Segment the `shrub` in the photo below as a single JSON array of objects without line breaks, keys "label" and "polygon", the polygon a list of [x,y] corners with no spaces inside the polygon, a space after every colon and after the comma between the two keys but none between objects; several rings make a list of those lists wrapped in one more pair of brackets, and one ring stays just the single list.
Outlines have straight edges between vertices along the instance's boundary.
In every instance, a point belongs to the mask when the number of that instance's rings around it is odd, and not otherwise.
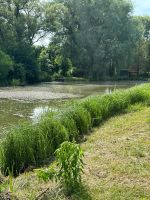
[{"label": "shrub", "polygon": [[83,162],[82,160],[83,156],[83,152],[78,144],[68,142],[64,142],[59,149],[57,149],[55,153],[59,168],[60,168],[58,175],[58,177],[63,185],[68,189],[71,190],[75,188],[81,181],[81,173],[83,169]]},{"label": "shrub", "polygon": [[11,84],[13,86],[17,86],[21,85],[20,79],[12,79]]},{"label": "shrub", "polygon": [[56,164],[57,168],[55,170],[55,168],[51,166],[47,169],[42,169],[38,170],[38,174],[39,178],[45,180],[43,181],[48,181],[49,179],[57,181],[59,180],[69,195],[70,194],[76,189],[76,188],[80,186],[81,180],[81,174],[83,170],[83,162],[82,160],[83,156],[83,152],[79,145],[74,143],[69,142],[65,142],[63,143],[62,143],[59,149],[57,149],[55,153],[56,157]]}]

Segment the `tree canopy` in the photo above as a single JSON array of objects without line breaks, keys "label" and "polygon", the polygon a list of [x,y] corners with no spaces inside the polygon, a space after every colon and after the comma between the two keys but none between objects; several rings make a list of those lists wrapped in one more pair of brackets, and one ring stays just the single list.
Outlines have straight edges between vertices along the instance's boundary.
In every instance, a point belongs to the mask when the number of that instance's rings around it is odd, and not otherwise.
[{"label": "tree canopy", "polygon": [[[135,65],[139,72],[144,73],[149,70],[150,58],[150,16],[133,16],[133,6],[131,1],[125,0],[54,0],[45,2],[38,0],[0,0],[0,54],[1,60],[0,67],[0,71],[6,68],[2,74],[0,79],[0,83],[11,84],[14,80],[18,80],[18,83],[34,83],[40,81],[50,81],[53,77],[80,76],[95,80],[99,80],[105,77],[114,77],[119,76],[120,69],[128,69]],[[48,34],[49,46],[37,46],[37,42],[46,36]]]}]

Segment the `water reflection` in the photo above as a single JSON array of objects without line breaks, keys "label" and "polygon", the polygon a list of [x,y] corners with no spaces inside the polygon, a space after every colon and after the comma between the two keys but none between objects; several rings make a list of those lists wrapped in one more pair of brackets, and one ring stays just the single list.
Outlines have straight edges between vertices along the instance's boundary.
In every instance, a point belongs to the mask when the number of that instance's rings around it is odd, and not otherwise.
[{"label": "water reflection", "polygon": [[[55,107],[47,106],[39,106],[35,108],[34,108],[32,113],[30,117],[31,120],[32,118],[33,123],[37,123],[41,118],[41,116],[45,113],[49,111],[54,112],[59,110]],[[109,87],[107,88],[102,92],[100,93],[105,94],[110,94],[116,89],[112,87]]]},{"label": "water reflection", "polygon": [[33,108],[33,111],[30,117],[31,120],[32,118],[33,123],[37,123],[41,118],[41,116],[45,113],[49,111],[54,112],[58,110],[58,109],[47,106],[42,106],[38,107],[37,106],[34,110]]},{"label": "water reflection", "polygon": [[[61,107],[64,103],[66,101],[61,98],[56,100],[57,99],[53,99],[53,94],[65,93],[66,94],[70,93],[84,97],[94,94],[109,94],[116,89],[122,89],[130,87],[137,84],[135,82],[115,83],[110,83],[107,82],[103,83],[86,83],[88,84],[80,83],[52,83],[42,84],[35,86],[18,87],[12,88],[13,87],[5,88],[0,88],[0,92],[10,92],[9,96],[12,93],[16,95],[19,93],[24,94],[25,90],[27,94],[28,92],[28,97],[31,93],[33,97],[33,91],[37,95],[40,93],[41,96],[39,98],[40,100],[23,99],[23,100],[18,99],[16,100],[12,100],[8,98],[3,99],[5,98],[0,99],[0,138],[6,132],[13,126],[15,126],[25,121],[31,120],[35,123],[40,119],[42,114],[48,111],[55,111]],[[45,101],[44,95],[48,95],[46,96],[52,95],[51,100],[47,99]],[[141,84],[140,81],[139,84]]]},{"label": "water reflection", "polygon": [[106,88],[105,92],[103,93],[107,94],[111,94],[112,93],[114,89],[110,88]]}]

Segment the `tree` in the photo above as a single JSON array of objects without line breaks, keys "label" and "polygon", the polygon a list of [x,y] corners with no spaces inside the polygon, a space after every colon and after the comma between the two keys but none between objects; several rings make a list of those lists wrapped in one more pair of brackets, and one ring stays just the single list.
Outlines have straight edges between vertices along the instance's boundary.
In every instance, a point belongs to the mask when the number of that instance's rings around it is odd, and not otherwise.
[{"label": "tree", "polygon": [[[44,36],[47,29],[45,23],[44,4],[41,4],[39,0],[1,0],[0,8],[1,10],[1,15],[0,13],[2,19],[5,24],[5,26],[9,27],[9,31],[13,33],[14,38],[19,42],[23,40],[23,41],[27,43],[32,44],[39,40],[40,38]],[[1,36],[3,35],[3,31],[1,29]]]},{"label": "tree", "polygon": [[65,57],[69,58],[78,69],[82,71],[85,76],[93,78],[98,79],[105,75],[113,76],[117,74],[121,65],[127,67],[131,64],[132,57],[131,59],[130,53],[134,50],[135,46],[140,34],[137,29],[133,20],[132,13],[132,5],[130,1],[122,0],[58,0],[54,1],[66,7],[63,19],[61,17],[62,25],[56,32],[54,36],[60,43],[62,47],[62,52]]},{"label": "tree", "polygon": [[143,24],[144,28],[144,37],[143,41],[144,45],[143,47],[145,47],[144,49],[142,48],[144,53],[145,63],[144,61],[145,65],[144,71],[146,72],[149,72],[150,70],[150,16],[141,16],[137,18],[140,20],[139,21]]},{"label": "tree", "polygon": [[52,77],[54,67],[50,59],[50,57],[46,48],[43,47],[40,53],[38,60],[41,71],[40,74],[40,79],[46,81],[51,81],[51,75]]},{"label": "tree", "polygon": [[0,45],[3,51],[10,55],[18,67],[23,66],[26,72],[26,81],[30,83],[35,82],[39,80],[39,69],[37,61],[36,52],[34,45],[35,41],[36,42],[46,34],[48,30],[46,26],[44,8],[44,4],[41,3],[40,0],[1,0],[0,7]]},{"label": "tree", "polygon": [[[22,82],[32,83],[40,81],[49,81],[53,75],[62,77],[67,76],[71,76],[73,73],[78,76],[83,76],[91,79],[98,80],[106,76],[113,77],[118,76],[121,68],[125,69],[133,65],[138,66],[139,71],[148,70],[150,62],[150,17],[133,17],[132,12],[133,8],[130,0],[54,0],[44,2],[40,0],[0,0],[0,49],[12,59],[14,63],[14,67],[9,74],[9,79],[18,79]],[[50,42],[49,47],[35,47],[35,43],[45,36],[49,32]]]},{"label": "tree", "polygon": [[135,18],[134,16],[134,21],[136,24],[136,28],[137,26],[139,30],[138,32],[142,31],[141,32],[141,38],[140,36],[136,43],[136,48],[134,50],[133,55],[134,61],[133,59],[133,64],[137,66],[139,71],[139,73],[145,74],[147,70],[148,72],[150,69],[149,64],[150,66],[150,17],[148,16],[136,16]]},{"label": "tree", "polygon": [[13,62],[11,58],[10,59],[9,55],[5,54],[4,52],[0,50],[0,83],[2,84],[7,83],[7,78],[9,74],[9,73],[13,68]]}]

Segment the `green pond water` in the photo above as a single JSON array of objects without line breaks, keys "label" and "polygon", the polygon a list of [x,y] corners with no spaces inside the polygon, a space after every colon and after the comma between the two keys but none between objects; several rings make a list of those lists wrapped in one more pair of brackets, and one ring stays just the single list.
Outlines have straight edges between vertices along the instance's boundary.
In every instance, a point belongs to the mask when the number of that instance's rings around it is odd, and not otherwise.
[{"label": "green pond water", "polygon": [[85,97],[89,95],[98,94],[110,93],[117,89],[122,89],[131,87],[137,84],[142,84],[139,82],[126,82],[116,83],[107,82],[103,83],[45,83],[38,85],[34,86],[20,87],[6,87],[0,88],[0,138],[4,138],[10,128],[17,125],[22,122],[27,121],[32,121],[34,122],[38,120],[42,113],[50,109],[55,110],[53,109],[58,109],[67,101],[71,98],[81,98]]}]

